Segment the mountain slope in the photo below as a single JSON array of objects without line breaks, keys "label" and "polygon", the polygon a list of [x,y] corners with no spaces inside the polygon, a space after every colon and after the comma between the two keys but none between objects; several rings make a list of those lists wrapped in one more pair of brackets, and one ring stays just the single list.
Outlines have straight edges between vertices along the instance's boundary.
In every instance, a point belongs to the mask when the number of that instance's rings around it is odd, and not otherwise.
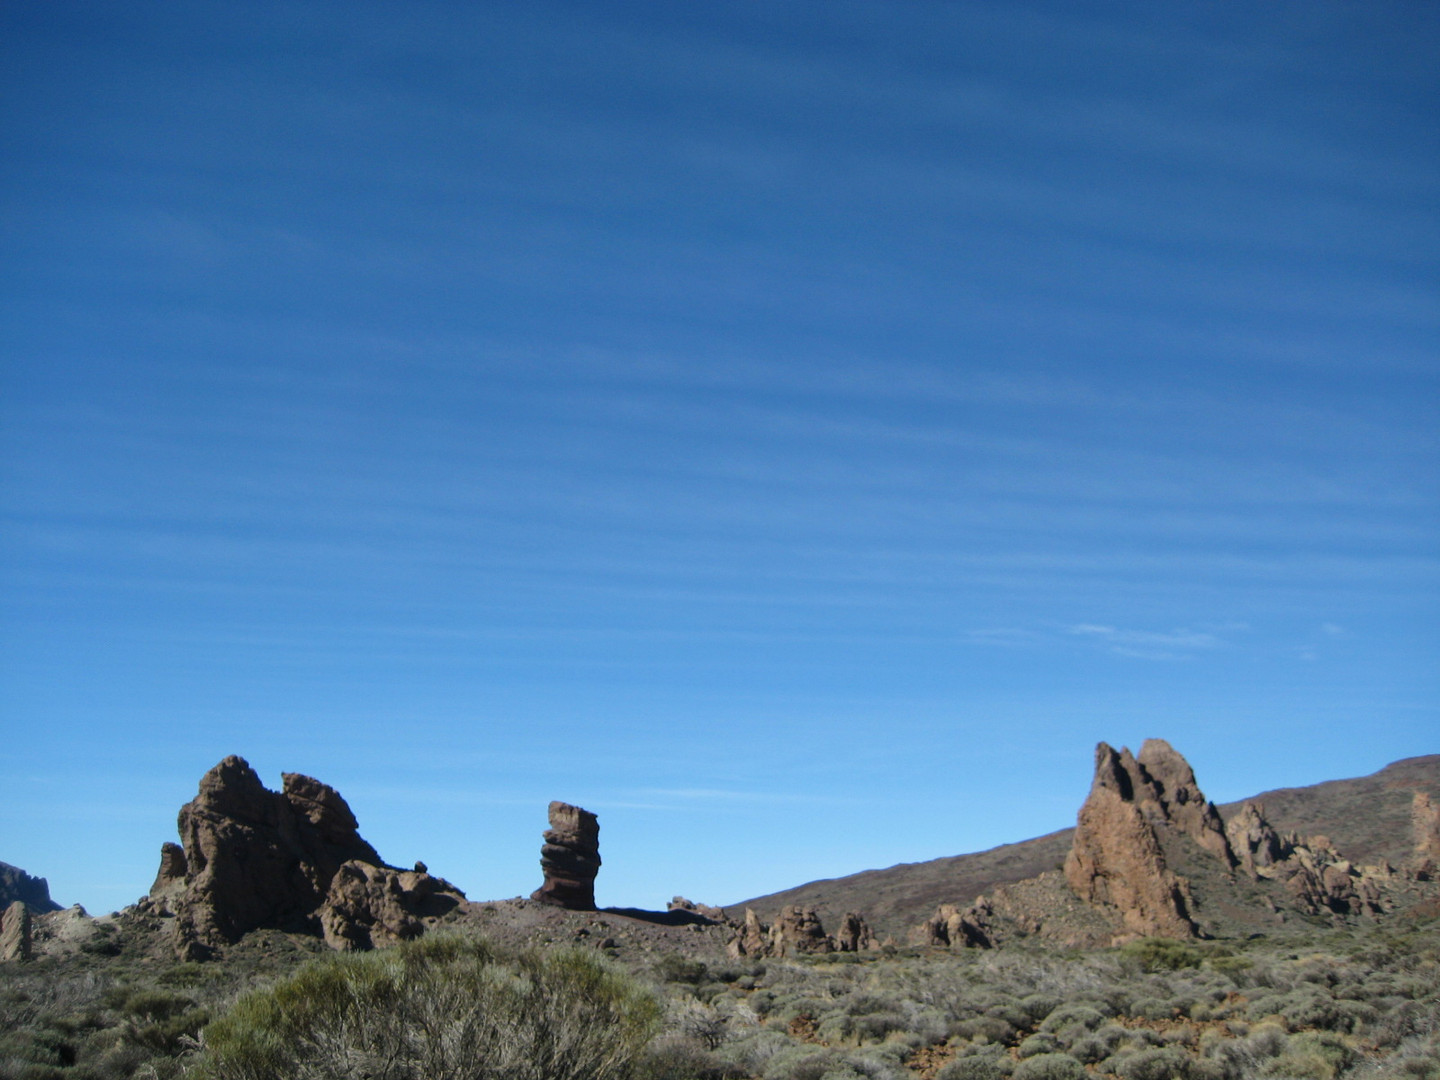
[{"label": "mountain slope", "polygon": [[[771,921],[783,906],[794,904],[815,909],[826,926],[835,926],[846,911],[862,912],[877,934],[902,941],[909,930],[931,915],[939,903],[967,904],[999,885],[1020,881],[1061,866],[1071,846],[1074,828],[980,852],[896,866],[812,882],[729,906],[734,915],[752,907],[762,920]],[[1223,805],[1220,810],[1227,819],[1247,801],[1261,801],[1270,822],[1278,829],[1328,837],[1343,853],[1357,862],[1402,862],[1411,854],[1410,804],[1417,789],[1440,800],[1440,754],[1399,760],[1369,776],[1321,783],[1307,787],[1278,789]]]}]

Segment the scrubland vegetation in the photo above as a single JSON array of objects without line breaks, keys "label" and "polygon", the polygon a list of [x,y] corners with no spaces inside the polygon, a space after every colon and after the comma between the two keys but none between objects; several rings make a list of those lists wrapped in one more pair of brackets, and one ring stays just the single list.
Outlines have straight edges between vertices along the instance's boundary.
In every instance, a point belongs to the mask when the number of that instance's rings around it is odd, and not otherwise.
[{"label": "scrubland vegetation", "polygon": [[589,949],[503,950],[473,939],[437,936],[385,952],[307,959],[302,952],[257,951],[249,964],[167,965],[96,956],[8,965],[0,973],[0,1080],[203,1077],[227,1080],[302,1078],[577,1080],[1081,1080],[1088,1075],[1126,1080],[1440,1080],[1440,925],[1403,932],[1317,930],[1304,936],[1225,943],[1145,940],[1112,950],[1070,953],[1022,945],[994,951],[924,952],[906,950],[757,963],[668,956],[627,969]]}]

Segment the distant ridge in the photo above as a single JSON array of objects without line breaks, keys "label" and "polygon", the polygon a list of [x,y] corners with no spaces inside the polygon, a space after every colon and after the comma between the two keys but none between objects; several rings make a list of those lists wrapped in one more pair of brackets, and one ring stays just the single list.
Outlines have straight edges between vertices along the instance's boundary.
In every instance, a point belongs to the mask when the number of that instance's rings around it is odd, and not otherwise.
[{"label": "distant ridge", "polygon": [[[848,911],[862,911],[877,934],[903,941],[910,929],[930,916],[941,903],[965,905],[996,888],[1061,868],[1071,847],[1074,827],[976,853],[946,857],[811,882],[727,906],[734,917],[750,906],[763,919],[773,919],[787,904],[813,908],[828,925]],[[1263,803],[1268,820],[1278,829],[1328,837],[1343,853],[1357,861],[1403,863],[1411,851],[1410,811],[1414,792],[1422,791],[1440,800],[1440,754],[1405,758],[1364,777],[1328,781],[1311,786],[1277,789],[1218,807],[1227,820],[1248,801]]]}]

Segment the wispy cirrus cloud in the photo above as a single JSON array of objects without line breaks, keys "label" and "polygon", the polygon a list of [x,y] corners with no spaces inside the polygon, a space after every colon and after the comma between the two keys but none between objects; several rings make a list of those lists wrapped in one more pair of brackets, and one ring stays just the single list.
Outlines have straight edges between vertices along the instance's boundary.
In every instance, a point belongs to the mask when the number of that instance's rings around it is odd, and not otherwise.
[{"label": "wispy cirrus cloud", "polygon": [[1178,628],[1168,631],[1154,631],[1127,629],[1097,623],[1080,623],[1065,628],[1068,634],[1093,641],[1113,654],[1144,659],[1171,660],[1190,658],[1200,653],[1224,647],[1228,643],[1216,633],[1205,629]]}]

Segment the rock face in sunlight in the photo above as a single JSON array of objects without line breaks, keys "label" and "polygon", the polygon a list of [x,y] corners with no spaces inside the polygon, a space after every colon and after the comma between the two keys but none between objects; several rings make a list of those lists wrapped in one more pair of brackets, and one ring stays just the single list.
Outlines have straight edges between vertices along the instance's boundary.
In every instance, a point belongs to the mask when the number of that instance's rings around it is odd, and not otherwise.
[{"label": "rock face in sunlight", "polygon": [[[1072,849],[1065,863],[1065,878],[1076,895],[1091,904],[1115,910],[1127,932],[1135,936],[1192,937],[1197,930],[1189,915],[1190,896],[1185,882],[1169,869],[1156,830],[1157,822],[1166,820],[1168,807],[1161,801],[1163,788],[1125,748],[1118,752],[1102,741],[1096,748],[1095,774],[1091,791],[1080,811]],[[1157,751],[1174,779],[1173,750],[1162,743],[1165,753]]]},{"label": "rock face in sunlight", "polygon": [[1426,881],[1440,877],[1440,806],[1425,793],[1416,790],[1412,804],[1412,827],[1414,839],[1414,849],[1411,862],[1414,873]]},{"label": "rock face in sunlight", "polygon": [[[204,775],[195,798],[180,809],[178,824],[182,844],[166,843],[162,848],[160,870],[140,909],[169,919],[177,953],[185,959],[202,959],[251,930],[269,928],[314,932],[323,925],[327,939],[340,948],[363,947],[419,935],[425,913],[433,913],[447,895],[452,906],[464,897],[450,885],[426,874],[405,874],[386,866],[372,847],[360,837],[354,813],[336,790],[304,774],[284,773],[282,792],[269,791],[244,759],[231,755]],[[345,885],[337,892],[335,883],[343,867]]]},{"label": "rock face in sunlight", "polygon": [[728,954],[735,958],[781,957],[842,952],[859,952],[879,949],[880,945],[863,916],[848,911],[841,920],[839,932],[834,936],[827,935],[819,915],[814,909],[790,904],[780,911],[772,925],[763,924],[752,909],[746,909],[744,922],[737,927],[727,947]]},{"label": "rock face in sunlight", "polygon": [[31,913],[27,904],[21,900],[13,900],[0,915],[0,961],[21,961],[30,959],[32,950],[32,928]]},{"label": "rock face in sunlight", "polygon": [[599,826],[596,815],[581,808],[559,801],[551,801],[548,811],[549,828],[544,834],[541,855],[541,867],[545,881],[532,895],[532,899],[579,911],[595,911],[594,882],[601,865],[598,843]]},{"label": "rock face in sunlight", "polygon": [[7,863],[0,862],[0,909],[16,901],[23,901],[31,912],[40,913],[60,910],[60,905],[51,900],[46,879],[34,877],[23,870]]}]

